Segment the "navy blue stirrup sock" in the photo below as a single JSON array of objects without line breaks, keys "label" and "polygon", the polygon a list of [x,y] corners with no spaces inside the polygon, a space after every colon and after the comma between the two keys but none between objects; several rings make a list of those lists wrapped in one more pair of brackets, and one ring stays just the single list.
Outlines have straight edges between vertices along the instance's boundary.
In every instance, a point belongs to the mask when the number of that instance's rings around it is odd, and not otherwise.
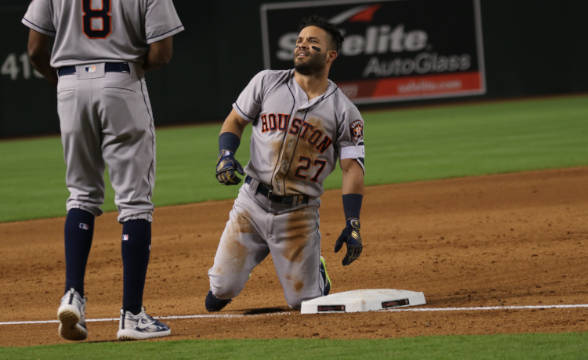
[{"label": "navy blue stirrup sock", "polygon": [[121,245],[123,264],[123,310],[130,311],[134,314],[138,314],[141,311],[144,286],[149,259],[151,239],[151,222],[144,220],[130,220],[123,223],[123,232]]},{"label": "navy blue stirrup sock", "polygon": [[84,279],[86,266],[92,242],[95,216],[90,213],[81,209],[73,208],[68,211],[65,223],[64,232],[64,237],[66,268],[66,276],[65,291],[74,288],[83,298],[84,294]]}]

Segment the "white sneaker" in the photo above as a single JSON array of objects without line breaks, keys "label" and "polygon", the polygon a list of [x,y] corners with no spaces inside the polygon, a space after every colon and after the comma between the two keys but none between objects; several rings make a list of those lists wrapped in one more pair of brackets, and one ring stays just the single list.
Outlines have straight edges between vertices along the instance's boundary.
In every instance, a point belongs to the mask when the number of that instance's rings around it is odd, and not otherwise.
[{"label": "white sneaker", "polygon": [[87,338],[87,330],[85,320],[85,311],[86,299],[81,297],[79,293],[73,288],[67,291],[61,299],[61,302],[57,312],[57,316],[60,323],[58,330],[59,335],[63,338],[69,340],[83,340]]},{"label": "white sneaker", "polygon": [[137,340],[144,339],[167,336],[171,334],[170,328],[165,324],[153,318],[145,312],[145,308],[142,308],[141,312],[136,315],[129,311],[125,311],[121,308],[121,314],[117,336],[118,340]]}]

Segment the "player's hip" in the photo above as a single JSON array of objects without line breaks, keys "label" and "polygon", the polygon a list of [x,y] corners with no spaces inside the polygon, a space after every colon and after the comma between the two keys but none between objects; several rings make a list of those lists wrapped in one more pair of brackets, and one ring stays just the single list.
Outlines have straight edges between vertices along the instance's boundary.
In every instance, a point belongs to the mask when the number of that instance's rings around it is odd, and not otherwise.
[{"label": "player's hip", "polygon": [[247,176],[241,189],[238,197],[242,199],[247,199],[251,202],[255,203],[258,207],[267,213],[276,214],[281,214],[290,212],[305,208],[311,208],[318,209],[320,206],[320,198],[301,194],[288,195],[282,196],[273,194],[268,185],[260,182],[250,176]]},{"label": "player's hip", "polygon": [[100,63],[65,66],[57,69],[58,79],[58,92],[62,90],[73,88],[94,88],[115,87],[138,92],[145,86],[143,71],[138,64],[123,62],[103,62]]}]

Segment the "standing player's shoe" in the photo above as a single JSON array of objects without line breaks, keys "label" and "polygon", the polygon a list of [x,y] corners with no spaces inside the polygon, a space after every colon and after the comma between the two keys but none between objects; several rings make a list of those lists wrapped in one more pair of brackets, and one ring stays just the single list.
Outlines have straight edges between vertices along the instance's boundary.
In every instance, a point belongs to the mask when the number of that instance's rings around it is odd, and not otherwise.
[{"label": "standing player's shoe", "polygon": [[140,313],[135,315],[130,311],[121,310],[121,314],[117,336],[118,340],[139,340],[167,336],[171,334],[170,328],[165,324],[153,318],[145,312],[145,308],[142,308]]},{"label": "standing player's shoe", "polygon": [[58,330],[59,335],[63,338],[69,340],[83,340],[87,338],[87,330],[85,320],[85,311],[86,299],[81,297],[79,293],[73,288],[69,289],[61,299],[61,302],[57,312],[57,316],[60,323]]},{"label": "standing player's shoe", "polygon": [[324,287],[323,294],[325,296],[329,294],[331,287],[331,281],[327,272],[326,268],[326,264],[325,260],[323,256],[320,256],[320,264],[319,268],[320,274],[323,279],[324,283]]}]

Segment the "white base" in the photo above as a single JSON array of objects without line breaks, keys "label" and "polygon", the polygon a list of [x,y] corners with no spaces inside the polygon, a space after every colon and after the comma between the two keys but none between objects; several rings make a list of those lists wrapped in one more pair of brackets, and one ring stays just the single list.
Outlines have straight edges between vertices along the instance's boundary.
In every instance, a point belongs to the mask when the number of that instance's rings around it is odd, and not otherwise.
[{"label": "white base", "polygon": [[301,302],[301,314],[333,313],[356,312],[374,311],[393,308],[420,305],[426,304],[424,293],[405,290],[389,289],[362,289],[336,293]]}]

